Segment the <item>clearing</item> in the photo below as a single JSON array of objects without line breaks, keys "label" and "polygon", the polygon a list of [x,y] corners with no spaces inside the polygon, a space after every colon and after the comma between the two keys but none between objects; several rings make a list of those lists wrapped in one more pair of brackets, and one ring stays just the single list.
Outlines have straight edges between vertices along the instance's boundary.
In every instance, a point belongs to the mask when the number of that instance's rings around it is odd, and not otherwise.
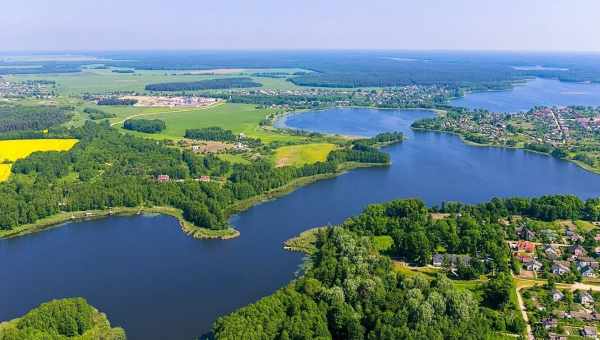
[{"label": "clearing", "polygon": [[327,155],[335,148],[335,144],[325,143],[315,143],[313,144],[307,144],[287,146],[278,148],[275,153],[275,163],[277,167],[286,166],[298,166],[315,163],[320,161],[324,161],[327,159]]}]

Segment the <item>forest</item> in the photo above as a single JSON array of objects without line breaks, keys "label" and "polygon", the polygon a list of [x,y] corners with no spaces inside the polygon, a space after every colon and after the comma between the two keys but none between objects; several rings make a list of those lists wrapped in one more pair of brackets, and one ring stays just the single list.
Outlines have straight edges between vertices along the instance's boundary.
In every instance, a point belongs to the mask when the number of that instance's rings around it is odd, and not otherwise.
[{"label": "forest", "polygon": [[220,141],[229,142],[237,140],[239,138],[230,130],[226,130],[222,128],[218,127],[207,127],[209,128],[191,129],[186,130],[185,134],[185,138],[201,140]]},{"label": "forest", "polygon": [[247,88],[260,87],[263,85],[258,83],[247,77],[237,77],[233,78],[211,79],[192,82],[177,82],[167,83],[149,84],[144,88],[148,91],[191,91],[215,89]]},{"label": "forest", "polygon": [[112,118],[116,117],[116,114],[107,112],[99,109],[86,107],[88,108],[84,108],[84,113],[88,114],[89,119],[94,120],[100,120],[105,119]]},{"label": "forest", "polygon": [[158,133],[166,129],[166,124],[164,121],[157,119],[150,120],[146,119],[126,119],[123,125],[124,129],[146,133]]},{"label": "forest", "polygon": [[[67,130],[51,130],[48,135],[62,136],[66,134],[80,141],[74,148],[67,152],[34,153],[27,158],[18,160],[14,163],[13,172],[17,175],[0,185],[0,229],[11,229],[65,211],[103,210],[112,207],[165,206],[180,209],[186,219],[200,227],[221,229],[229,227],[225,211],[238,201],[254,197],[288,184],[298,178],[323,174],[335,174],[341,161],[337,159],[296,167],[284,167],[276,168],[268,162],[260,161],[247,165],[227,163],[212,155],[203,156],[170,147],[165,143],[120,133],[105,121],[99,124],[88,121],[84,126]],[[206,183],[193,180],[203,175],[224,179],[222,183],[216,182]],[[171,180],[167,182],[156,181],[158,175],[168,175]],[[68,176],[76,180],[65,180]]]},{"label": "forest", "polygon": [[120,328],[111,328],[110,324],[106,317],[91,306],[83,298],[73,298],[69,299],[55,300],[40,305],[30,311],[22,317],[12,321],[0,328],[0,340],[18,340],[25,339],[40,340],[45,339],[59,340],[73,338],[115,340],[125,340],[126,336],[124,330]]},{"label": "forest", "polygon": [[[419,199],[408,199],[370,205],[359,215],[349,219],[338,226],[320,229],[316,234],[315,250],[304,265],[304,274],[276,293],[218,319],[213,326],[215,338],[222,340],[236,339],[246,337],[261,339],[490,339],[502,332],[522,334],[526,326],[511,296],[514,289],[510,272],[510,252],[505,242],[507,235],[514,235],[514,231],[498,223],[499,218],[517,214],[547,220],[574,218],[596,220],[600,219],[600,199],[591,199],[584,202],[574,196],[558,195],[535,198],[518,198],[496,199],[478,205],[468,205],[456,202],[447,202],[438,207],[428,208]],[[458,289],[454,282],[440,272],[430,279],[393,270],[391,258],[400,258],[416,264],[429,263],[431,252],[441,250],[449,253],[468,254],[473,258],[468,266],[458,269],[458,279],[473,279],[482,274],[488,274],[489,281],[479,281],[476,289]],[[374,238],[383,235],[391,236],[394,241],[392,248],[382,251],[377,249]],[[433,213],[448,213],[445,219],[433,219]]]},{"label": "forest", "polygon": [[29,130],[43,130],[56,125],[64,123],[70,119],[72,108],[68,107],[52,106],[43,105],[37,106],[28,106],[9,104],[0,104],[0,133],[7,132]]}]

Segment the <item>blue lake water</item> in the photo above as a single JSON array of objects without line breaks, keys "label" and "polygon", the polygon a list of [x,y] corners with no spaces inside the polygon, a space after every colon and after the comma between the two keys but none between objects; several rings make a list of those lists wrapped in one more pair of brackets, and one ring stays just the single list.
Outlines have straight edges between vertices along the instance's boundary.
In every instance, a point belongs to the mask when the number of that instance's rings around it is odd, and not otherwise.
[{"label": "blue lake water", "polygon": [[497,112],[511,112],[526,111],[537,105],[555,106],[581,105],[588,106],[600,106],[600,84],[592,84],[561,82],[556,80],[536,78],[523,84],[515,86],[511,91],[482,92],[469,94],[464,97],[451,101],[451,105],[476,109],[485,109]]},{"label": "blue lake water", "polygon": [[216,318],[273,292],[291,280],[301,264],[302,255],[281,250],[283,241],[311,227],[338,223],[362,210],[367,204],[401,198],[418,197],[431,205],[447,200],[459,200],[471,203],[486,201],[495,196],[537,196],[545,194],[572,193],[584,198],[600,195],[600,177],[585,171],[571,163],[519,150],[467,146],[456,136],[438,133],[412,132],[409,127],[413,120],[432,115],[429,111],[333,109],[290,116],[285,123],[293,127],[332,133],[369,136],[384,131],[404,131],[408,138],[405,142],[385,149],[391,156],[392,166],[384,168],[357,169],[338,177],[314,183],[279,199],[258,205],[232,218],[231,222],[241,231],[241,238],[227,241],[199,241],[184,235],[173,218],[162,216],[117,217],[74,223],[24,237],[0,241],[0,321],[17,317],[38,304],[54,298],[81,296],[108,315],[113,324],[124,327],[130,339],[192,339],[207,332]]}]

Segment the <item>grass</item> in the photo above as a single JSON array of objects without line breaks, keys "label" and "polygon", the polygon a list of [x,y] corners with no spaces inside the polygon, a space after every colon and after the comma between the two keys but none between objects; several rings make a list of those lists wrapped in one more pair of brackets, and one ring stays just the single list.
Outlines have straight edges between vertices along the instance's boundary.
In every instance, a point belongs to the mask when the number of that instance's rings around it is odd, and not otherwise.
[{"label": "grass", "polygon": [[[145,86],[152,83],[173,82],[186,82],[220,78],[248,76],[256,72],[294,72],[299,69],[261,69],[251,70],[241,69],[219,74],[206,70],[205,74],[200,73],[184,75],[184,73],[190,73],[194,71],[148,70],[138,70],[134,73],[125,74],[121,73],[115,73],[110,69],[85,69],[81,72],[77,73],[51,74],[17,75],[6,77],[10,81],[41,80],[51,80],[56,82],[58,93],[62,95],[77,96],[87,93],[110,93],[118,91],[124,91],[145,92]],[[251,77],[256,81],[262,83],[264,88],[287,90],[300,88],[284,79],[277,78]]]},{"label": "grass", "polygon": [[335,148],[335,144],[325,143],[315,143],[311,144],[307,144],[279,147],[275,152],[275,160],[276,166],[298,166],[315,163],[320,161],[324,161],[327,159],[327,155]]},{"label": "grass", "polygon": [[[65,151],[71,149],[78,141],[74,139],[36,139],[34,140],[8,140],[0,141],[0,162],[12,162],[24,158],[37,151]],[[0,182],[9,179],[11,164],[5,164],[0,164]]]},{"label": "grass", "polygon": [[250,164],[251,162],[243,157],[243,156],[236,154],[219,154],[216,156],[222,160],[232,163],[245,164]]},{"label": "grass", "polygon": [[297,236],[290,239],[284,242],[284,249],[289,251],[302,252],[308,254],[312,254],[317,250],[316,247],[317,236],[320,231],[328,227],[319,227],[307,230],[303,232]]},{"label": "grass", "polygon": [[121,125],[124,120],[132,116],[150,119],[159,119],[165,121],[167,128],[159,134],[147,134],[123,130],[123,132],[135,134],[146,138],[163,139],[183,139],[186,129],[212,127],[216,126],[231,130],[236,134],[243,133],[247,136],[260,139],[265,143],[277,141],[288,142],[300,142],[306,139],[300,136],[295,136],[279,133],[261,128],[259,124],[267,115],[275,111],[271,109],[256,108],[255,105],[222,103],[208,108],[153,108],[113,106],[102,106],[101,109],[108,112],[118,115],[110,120],[111,124]]}]

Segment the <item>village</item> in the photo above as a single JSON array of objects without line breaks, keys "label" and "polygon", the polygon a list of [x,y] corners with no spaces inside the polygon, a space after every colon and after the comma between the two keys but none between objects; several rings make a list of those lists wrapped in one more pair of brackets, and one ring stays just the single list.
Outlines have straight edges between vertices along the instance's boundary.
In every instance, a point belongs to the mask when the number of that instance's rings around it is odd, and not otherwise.
[{"label": "village", "polygon": [[125,96],[119,99],[129,100],[133,100],[136,102],[133,106],[146,107],[177,107],[196,108],[209,106],[220,102],[221,100],[214,98],[198,96],[156,96],[134,95],[129,96]]},{"label": "village", "polygon": [[390,88],[356,89],[331,89],[317,88],[295,89],[240,89],[212,92],[212,95],[235,102],[256,102],[266,106],[283,109],[328,106],[364,106],[387,107],[431,107],[444,104],[450,98],[457,95],[456,89],[440,86],[411,85]]},{"label": "village", "polygon": [[527,287],[520,291],[524,304],[524,308],[536,337],[546,337],[552,339],[567,339],[567,336],[578,335],[591,338],[597,338],[597,328],[600,323],[600,283],[598,279],[600,251],[600,231],[595,224],[579,221],[560,221],[547,225],[537,225],[526,220],[516,222],[520,225],[515,230],[516,240],[508,241],[513,257],[513,270],[517,280],[527,283]]},{"label": "village", "polygon": [[54,96],[55,85],[55,81],[33,80],[18,82],[12,82],[0,77],[0,98],[23,98],[27,97],[41,99],[47,99]]}]

